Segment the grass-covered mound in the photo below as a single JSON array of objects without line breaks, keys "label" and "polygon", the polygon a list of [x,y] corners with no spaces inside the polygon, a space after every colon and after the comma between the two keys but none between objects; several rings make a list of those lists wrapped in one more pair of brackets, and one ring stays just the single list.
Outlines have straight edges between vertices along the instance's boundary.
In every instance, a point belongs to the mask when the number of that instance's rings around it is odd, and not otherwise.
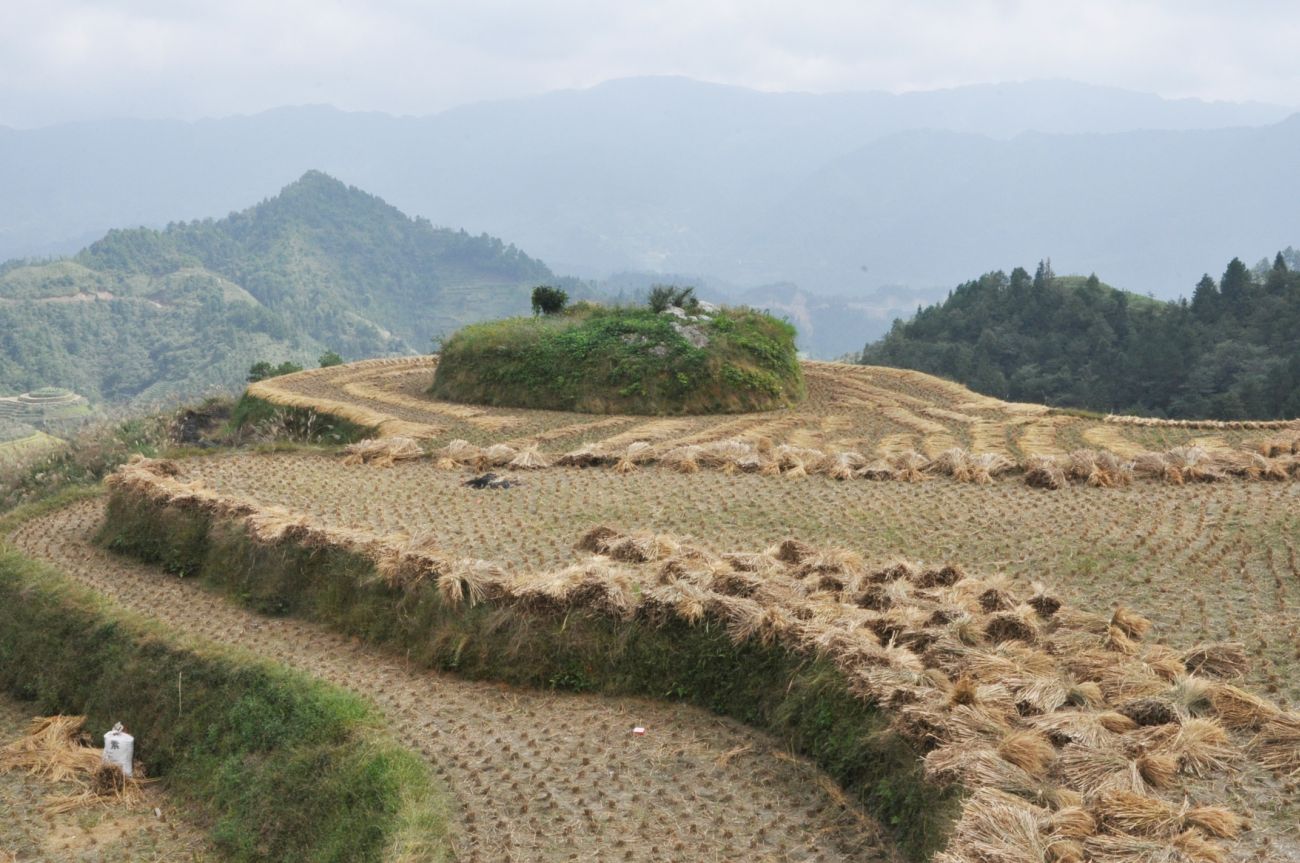
[{"label": "grass-covered mound", "polygon": [[598,413],[689,414],[759,411],[790,406],[803,398],[805,387],[795,349],[795,330],[790,324],[750,309],[727,308],[688,312],[674,306],[661,313],[648,309],[581,304],[560,314],[529,318],[512,318],[468,326],[445,342],[431,393],[438,398],[466,403]]}]

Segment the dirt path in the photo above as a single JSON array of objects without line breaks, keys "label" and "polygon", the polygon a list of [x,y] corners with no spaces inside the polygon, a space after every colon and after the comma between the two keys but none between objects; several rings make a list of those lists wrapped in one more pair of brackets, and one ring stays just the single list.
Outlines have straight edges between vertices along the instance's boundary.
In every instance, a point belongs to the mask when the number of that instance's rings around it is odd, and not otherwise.
[{"label": "dirt path", "polygon": [[[44,811],[47,797],[77,793],[79,789],[71,782],[56,783],[13,771],[0,773],[0,863],[141,863],[145,861],[167,861],[171,863],[208,863],[215,859],[203,835],[178,817],[163,794],[156,788],[146,789],[144,799],[132,804],[86,808],[55,815]],[[0,747],[19,738],[26,732],[35,708],[0,694]]]},{"label": "dirt path", "polygon": [[[303,621],[257,616],[192,583],[106,552],[88,542],[102,518],[102,501],[86,501],[26,523],[10,539],[20,550],[55,565],[72,578],[142,614],[213,641],[236,645],[365,695],[382,709],[402,742],[426,756],[452,789],[458,809],[455,843],[459,861],[596,861],[633,860],[862,861],[894,859],[876,824],[842,803],[835,786],[810,764],[789,757],[770,737],[688,706],[642,700],[563,695],[470,682],[409,667],[399,659]],[[636,724],[648,729],[644,737],[630,734]]]}]

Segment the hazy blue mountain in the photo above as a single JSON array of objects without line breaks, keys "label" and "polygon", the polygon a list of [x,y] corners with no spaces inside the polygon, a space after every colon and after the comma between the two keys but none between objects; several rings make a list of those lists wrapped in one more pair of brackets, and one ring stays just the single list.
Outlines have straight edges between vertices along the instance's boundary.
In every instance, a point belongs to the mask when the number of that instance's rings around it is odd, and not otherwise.
[{"label": "hazy blue mountain", "polygon": [[868,284],[958,284],[968,273],[992,270],[991,261],[1051,259],[1059,272],[1098,273],[1125,289],[1167,297],[1188,293],[1203,273],[1245,249],[1279,249],[1295,244],[1300,232],[1296,203],[1300,196],[1300,114],[1266,127],[1172,132],[1153,131],[1079,135],[1022,134],[1008,141],[948,132],[909,132],[887,137],[836,160],[809,177],[802,188],[751,220],[748,231],[732,244],[737,262],[744,251],[755,255],[740,265],[739,279],[775,275],[807,286]]},{"label": "hazy blue mountain", "polygon": [[[1276,211],[1226,206],[1220,196],[1266,175],[1276,201],[1295,196],[1294,168],[1284,143],[1261,143],[1292,130],[1280,106],[1177,100],[1061,81],[980,86],[919,93],[772,94],[675,78],[619,80],[585,90],[465,106],[430,117],[400,117],[309,107],[197,122],[121,121],[73,124],[28,131],[0,130],[0,257],[73,251],[112,226],[155,225],[231,211],[290,177],[316,167],[437,223],[508,237],[560,271],[595,278],[621,269],[699,272],[743,286],[796,282],[799,290],[848,297],[873,307],[897,306],[1008,259],[1068,258],[1072,268],[1102,271],[1123,287],[1167,296],[1189,288],[1180,264],[1196,272],[1218,260],[1179,238],[1217,234],[1231,208],[1242,234],[1277,226]],[[1160,200],[1199,200],[1192,208],[1160,207]],[[1035,177],[1034,200],[1027,200],[1024,174]],[[1279,245],[1259,235],[1248,247]],[[1104,251],[1101,261],[1074,259]]]}]

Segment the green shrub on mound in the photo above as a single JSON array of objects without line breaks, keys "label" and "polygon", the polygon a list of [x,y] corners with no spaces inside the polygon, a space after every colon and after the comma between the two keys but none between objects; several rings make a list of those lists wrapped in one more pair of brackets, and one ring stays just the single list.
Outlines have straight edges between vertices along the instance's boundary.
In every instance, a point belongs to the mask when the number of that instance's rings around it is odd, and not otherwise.
[{"label": "green shrub on mound", "polygon": [[789,407],[804,398],[805,387],[796,353],[794,327],[755,310],[735,308],[654,311],[650,309],[581,304],[558,315],[500,320],[468,326],[445,341],[431,393],[438,398],[464,403],[598,413],[681,414],[747,412]]}]

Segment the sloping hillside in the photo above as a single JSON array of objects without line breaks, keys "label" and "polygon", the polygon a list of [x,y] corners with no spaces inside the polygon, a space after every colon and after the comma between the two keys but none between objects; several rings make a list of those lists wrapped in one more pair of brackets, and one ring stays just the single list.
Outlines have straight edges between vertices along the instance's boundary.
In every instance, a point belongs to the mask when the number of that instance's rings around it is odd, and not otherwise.
[{"label": "sloping hillside", "polygon": [[431,337],[477,319],[524,311],[529,286],[554,278],[545,265],[495,238],[433,227],[427,220],[410,218],[377,198],[313,170],[267,201],[223,219],[169,225],[165,230],[114,230],[73,258],[45,263],[11,262],[0,269],[0,391],[23,391],[47,385],[68,387],[100,401],[139,401],[235,384],[255,358],[311,362],[328,348],[349,357],[426,349]]},{"label": "sloping hillside", "polygon": [[986,395],[1076,408],[1183,418],[1206,417],[1223,420],[1300,418],[1300,345],[1294,336],[1300,325],[1300,275],[1291,249],[1253,271],[1234,257],[1218,281],[1205,275],[1189,301],[1163,302],[1108,287],[1094,277],[1054,277],[1045,262],[1032,279],[1024,268],[988,274],[958,287],[943,303],[927,308],[863,351],[862,362],[911,368],[959,381]]}]

